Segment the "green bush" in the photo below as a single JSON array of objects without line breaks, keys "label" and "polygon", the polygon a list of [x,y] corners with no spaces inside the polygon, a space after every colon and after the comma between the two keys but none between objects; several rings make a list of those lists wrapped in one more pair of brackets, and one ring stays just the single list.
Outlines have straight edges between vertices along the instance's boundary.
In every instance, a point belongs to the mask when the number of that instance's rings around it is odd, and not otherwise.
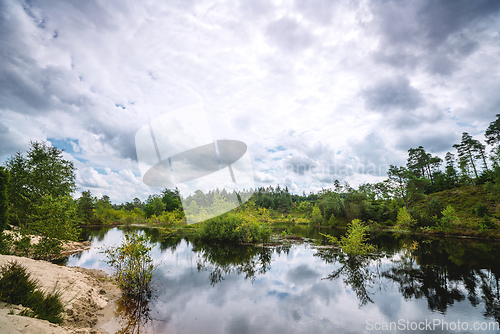
[{"label": "green bush", "polygon": [[343,252],[349,256],[362,256],[367,255],[375,251],[375,246],[367,243],[367,234],[368,228],[362,221],[358,219],[354,219],[348,224],[348,228],[345,236],[342,236],[339,241],[337,238],[327,234],[319,233],[325,237],[331,242],[340,246]]},{"label": "green bush", "polygon": [[454,208],[450,205],[448,205],[442,212],[442,217],[439,222],[439,225],[438,223],[440,229],[448,229],[452,227],[457,221],[458,223],[458,218],[456,215]]},{"label": "green bush", "polygon": [[444,209],[444,204],[439,198],[433,197],[427,202],[425,209],[425,215],[428,217],[432,217],[436,216],[438,220],[442,218],[442,212]]},{"label": "green bush", "polygon": [[56,259],[60,257],[62,252],[62,242],[57,239],[43,236],[38,243],[32,246],[33,252],[32,258],[36,259],[45,260],[49,260]]},{"label": "green bush", "polygon": [[155,267],[150,254],[152,247],[150,244],[150,238],[143,234],[137,234],[130,232],[125,234],[119,247],[109,247],[100,252],[105,254],[107,259],[106,262],[114,271],[114,279],[121,289],[123,293],[135,299],[139,300],[151,297],[151,283]]},{"label": "green bush", "polygon": [[230,242],[243,243],[263,241],[269,238],[270,234],[270,229],[259,222],[257,218],[244,216],[231,213],[227,213],[207,220],[201,224],[200,233],[201,239],[218,242]]},{"label": "green bush", "polygon": [[69,196],[64,196],[54,197],[50,195],[46,195],[41,199],[39,203],[35,204],[33,212],[29,216],[30,223],[27,227],[28,230],[40,235],[51,238],[66,240],[72,240],[77,241],[81,230],[78,226],[82,222],[78,214],[78,209],[74,200]]},{"label": "green bush", "polygon": [[55,290],[50,293],[46,293],[41,290],[39,282],[31,278],[25,267],[13,261],[6,264],[0,267],[0,300],[10,304],[21,305],[30,309],[23,310],[20,315],[28,316],[45,320],[54,323],[61,324],[64,319],[64,308],[60,298],[60,292]]},{"label": "green bush", "polygon": [[489,211],[487,206],[483,203],[478,203],[474,209],[471,211],[477,215],[477,217],[484,217],[489,215]]},{"label": "green bush", "polygon": [[395,227],[398,229],[409,229],[413,228],[416,223],[416,220],[407,212],[406,207],[403,207],[399,209],[397,217],[397,222]]},{"label": "green bush", "polygon": [[21,304],[27,307],[27,302],[32,293],[39,287],[39,283],[35,280],[30,278],[30,275],[26,272],[26,268],[20,265],[16,262],[8,262],[0,268],[0,300],[10,304],[14,304],[16,305]]},{"label": "green bush", "polygon": [[323,215],[322,217],[321,211],[318,206],[319,205],[315,205],[312,210],[311,217],[311,219],[314,225],[319,225],[321,224],[323,220]]}]

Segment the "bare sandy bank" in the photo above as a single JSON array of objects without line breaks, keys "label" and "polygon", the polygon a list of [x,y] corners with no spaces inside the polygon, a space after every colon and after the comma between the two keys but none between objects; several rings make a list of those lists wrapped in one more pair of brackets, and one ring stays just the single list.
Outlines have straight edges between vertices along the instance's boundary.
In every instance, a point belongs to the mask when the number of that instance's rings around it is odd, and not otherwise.
[{"label": "bare sandy bank", "polygon": [[5,334],[40,334],[44,333],[65,334],[98,334],[102,332],[96,328],[96,324],[105,322],[105,318],[111,318],[113,313],[113,301],[120,297],[120,292],[118,288],[107,281],[107,274],[100,270],[59,266],[49,262],[13,256],[0,255],[0,266],[10,261],[16,261],[25,266],[33,278],[38,279],[44,290],[49,291],[56,289],[62,291],[62,301],[66,309],[65,323],[61,326],[52,324],[47,321],[16,315],[23,309],[19,306],[0,303],[0,333]]}]

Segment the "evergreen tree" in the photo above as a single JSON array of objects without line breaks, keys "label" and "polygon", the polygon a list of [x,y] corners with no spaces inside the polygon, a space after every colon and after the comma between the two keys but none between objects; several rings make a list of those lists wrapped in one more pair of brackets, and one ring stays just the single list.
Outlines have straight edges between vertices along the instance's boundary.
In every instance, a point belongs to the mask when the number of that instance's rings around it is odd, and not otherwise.
[{"label": "evergreen tree", "polygon": [[496,114],[497,119],[495,121],[491,122],[485,133],[486,140],[486,144],[494,146],[500,142],[500,114]]},{"label": "evergreen tree", "polygon": [[462,140],[460,144],[456,144],[452,146],[457,149],[458,155],[460,159],[460,165],[463,172],[468,172],[468,166],[472,167],[475,176],[477,179],[478,174],[475,161],[478,156],[478,148],[480,143],[476,140],[470,135],[465,131],[462,135]]},{"label": "evergreen tree", "polygon": [[81,196],[77,201],[78,210],[80,215],[88,225],[94,222],[95,214],[94,209],[95,211],[96,206],[95,205],[95,200],[92,196],[91,192],[89,191],[83,191]]},{"label": "evergreen tree", "polygon": [[7,192],[9,181],[9,173],[2,167],[0,167],[0,242],[2,237],[2,232],[7,228],[8,222],[8,209],[9,205],[8,196],[8,192]]}]

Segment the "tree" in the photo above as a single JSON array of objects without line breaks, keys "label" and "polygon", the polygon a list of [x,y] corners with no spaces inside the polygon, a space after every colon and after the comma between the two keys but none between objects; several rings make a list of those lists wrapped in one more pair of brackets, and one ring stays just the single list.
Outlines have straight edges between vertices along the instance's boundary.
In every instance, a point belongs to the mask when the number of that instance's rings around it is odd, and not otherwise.
[{"label": "tree", "polygon": [[7,190],[9,182],[9,173],[2,167],[0,167],[0,240],[1,242],[3,230],[7,227],[8,223],[8,195]]},{"label": "tree", "polygon": [[467,171],[467,167],[470,165],[473,169],[476,178],[478,178],[478,174],[475,162],[475,160],[482,157],[486,168],[487,168],[486,161],[484,155],[484,145],[477,140],[472,138],[473,137],[466,132],[462,133],[462,140],[460,144],[453,145],[457,150],[460,161],[461,167],[463,172]]},{"label": "tree", "polygon": [[12,213],[11,217],[14,217],[17,223],[27,223],[27,217],[35,204],[39,204],[43,197],[49,195],[55,198],[61,196],[68,196],[76,190],[75,175],[76,169],[71,161],[63,159],[63,151],[55,147],[48,146],[46,142],[30,142],[30,148],[27,153],[26,157],[19,152],[7,160],[6,167],[10,174],[10,180],[8,190],[9,199],[12,205]]},{"label": "tree", "polygon": [[139,198],[135,197],[133,200],[133,203],[134,207],[139,209],[143,210],[145,206]]},{"label": "tree", "polygon": [[318,206],[316,205],[315,205],[312,210],[312,212],[311,216],[312,220],[316,225],[320,225],[323,220],[323,218],[320,210]]},{"label": "tree", "polygon": [[446,164],[445,171],[445,175],[446,189],[450,189],[455,187],[458,181],[457,173],[455,169],[455,158],[453,153],[447,152],[445,158]]},{"label": "tree", "polygon": [[69,196],[60,196],[55,198],[50,195],[46,195],[34,206],[34,210],[29,217],[31,222],[29,226],[29,233],[34,232],[45,237],[53,239],[72,240],[77,241],[81,230],[78,226],[81,220],[78,216],[78,209],[74,200]]},{"label": "tree", "polygon": [[173,190],[166,188],[162,191],[162,200],[165,205],[165,211],[171,212],[175,210],[176,209],[181,207],[180,193],[178,189],[177,188]]},{"label": "tree", "polygon": [[80,216],[84,219],[87,224],[93,223],[94,222],[95,214],[95,200],[92,196],[91,192],[89,191],[83,191],[81,197],[77,200],[78,210],[80,214]]},{"label": "tree", "polygon": [[437,172],[442,161],[442,159],[436,156],[432,157],[431,153],[427,153],[423,147],[419,145],[419,147],[415,149],[411,148],[408,150],[409,156],[407,162],[407,167],[415,176],[419,178],[424,177],[428,178],[434,186],[434,174]]},{"label": "tree", "polygon": [[165,211],[165,205],[162,200],[158,195],[154,195],[156,196],[150,196],[148,199],[148,203],[145,208],[144,211],[146,215],[147,218],[151,217],[153,214],[157,216],[160,216],[163,211]]},{"label": "tree", "polygon": [[489,169],[486,160],[485,147],[486,146],[477,140],[475,140],[474,144],[474,148],[476,153],[475,158],[477,159],[481,159],[483,162],[483,167],[487,172]]},{"label": "tree", "polygon": [[495,121],[491,122],[485,133],[486,141],[487,145],[494,145],[500,142],[500,114],[496,114],[497,119]]},{"label": "tree", "polygon": [[391,165],[387,174],[389,178],[385,181],[387,185],[389,192],[392,193],[393,197],[397,197],[403,199],[406,209],[409,210],[409,205],[425,192],[424,191],[429,181],[423,178],[420,178],[414,175],[411,171],[404,167],[399,167]]}]

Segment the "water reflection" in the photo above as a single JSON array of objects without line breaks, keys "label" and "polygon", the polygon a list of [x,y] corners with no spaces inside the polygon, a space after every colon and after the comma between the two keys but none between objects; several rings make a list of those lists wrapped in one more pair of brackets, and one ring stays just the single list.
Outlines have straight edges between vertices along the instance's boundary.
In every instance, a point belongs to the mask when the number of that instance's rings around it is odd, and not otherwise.
[{"label": "water reflection", "polygon": [[[427,241],[419,237],[395,236],[388,234],[371,235],[370,241],[382,251],[375,257],[351,259],[332,249],[317,249],[309,244],[280,246],[272,248],[203,244],[193,234],[162,239],[155,230],[145,230],[157,242],[152,258],[163,263],[157,272],[159,301],[133,307],[122,301],[117,310],[121,313],[120,333],[167,332],[192,333],[342,333],[346,332],[367,333],[366,320],[396,322],[400,319],[419,321],[438,319],[449,321],[465,321],[471,324],[477,321],[500,320],[500,293],[498,280],[500,268],[500,247],[494,243],[441,240]],[[97,251],[93,249],[69,258],[68,265],[103,269]],[[102,237],[93,236],[93,246],[111,245],[121,239],[122,231],[113,228]]]},{"label": "water reflection", "polygon": [[426,299],[429,310],[445,314],[450,306],[467,299],[472,307],[476,307],[484,302],[484,309],[482,313],[485,318],[493,318],[500,323],[499,260],[499,250],[498,245],[487,243],[460,243],[448,240],[423,242],[413,249],[402,251],[400,257],[392,259],[392,266],[383,272],[383,276],[390,279],[399,286],[399,291],[405,299],[422,298]]},{"label": "water reflection", "polygon": [[115,316],[121,328],[115,334],[138,334],[147,331],[148,327],[152,326],[153,319],[151,312],[150,298],[134,299],[127,296],[122,296],[116,303]]},{"label": "water reflection", "polygon": [[232,272],[239,274],[244,273],[245,279],[249,279],[253,282],[257,275],[263,275],[271,269],[272,249],[263,247],[260,248],[249,246],[232,245],[228,244],[214,245],[206,244],[199,242],[193,248],[193,252],[198,253],[197,266],[198,271],[204,270],[209,271],[209,278],[212,286],[220,282]]},{"label": "water reflection", "polygon": [[370,264],[374,259],[374,257],[348,257],[338,250],[323,250],[314,255],[319,257],[328,263],[337,263],[341,265],[338,269],[335,270],[323,279],[332,280],[339,278],[341,278],[345,286],[350,286],[358,298],[360,307],[365,305],[369,302],[374,303],[370,296],[373,292],[368,291],[372,284],[376,275],[374,270]]}]

